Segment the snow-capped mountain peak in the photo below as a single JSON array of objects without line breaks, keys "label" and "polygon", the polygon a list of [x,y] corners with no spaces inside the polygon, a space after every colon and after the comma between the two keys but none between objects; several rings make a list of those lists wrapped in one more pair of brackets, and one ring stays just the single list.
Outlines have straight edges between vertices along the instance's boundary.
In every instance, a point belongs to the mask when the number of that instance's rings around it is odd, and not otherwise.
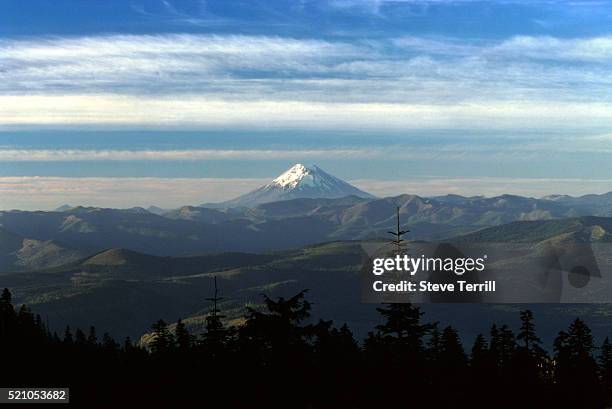
[{"label": "snow-capped mountain peak", "polygon": [[303,184],[311,186],[315,186],[317,177],[318,168],[315,165],[310,168],[298,163],[273,180],[271,184],[279,186],[283,188],[290,189],[296,188],[299,184]]},{"label": "snow-capped mountain peak", "polygon": [[228,207],[241,206],[255,206],[263,203],[303,198],[337,198],[349,196],[355,196],[367,198],[372,198],[373,196],[336,177],[329,174],[315,165],[309,166],[297,163],[277,177],[273,179],[270,183],[237,198],[220,204]]}]

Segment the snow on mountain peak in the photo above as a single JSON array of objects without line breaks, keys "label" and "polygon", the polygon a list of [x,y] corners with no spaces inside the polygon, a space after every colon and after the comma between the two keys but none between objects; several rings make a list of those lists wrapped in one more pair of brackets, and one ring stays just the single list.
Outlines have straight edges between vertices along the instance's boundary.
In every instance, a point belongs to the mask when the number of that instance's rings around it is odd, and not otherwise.
[{"label": "snow on mountain peak", "polygon": [[252,207],[259,204],[301,198],[338,198],[350,196],[369,198],[373,196],[328,173],[314,165],[308,166],[298,163],[267,184],[234,199],[223,203],[227,207],[243,206]]},{"label": "snow on mountain peak", "polygon": [[272,181],[272,185],[274,185],[285,188],[295,188],[299,184],[312,186],[316,186],[316,177],[315,177],[317,168],[314,166],[310,168],[307,167],[302,164],[298,163]]}]

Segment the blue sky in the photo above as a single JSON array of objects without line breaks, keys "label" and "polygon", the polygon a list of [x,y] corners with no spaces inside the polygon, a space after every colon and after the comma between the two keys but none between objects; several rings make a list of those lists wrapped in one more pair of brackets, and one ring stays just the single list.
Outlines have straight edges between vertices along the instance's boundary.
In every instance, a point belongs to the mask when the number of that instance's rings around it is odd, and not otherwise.
[{"label": "blue sky", "polygon": [[600,193],[612,190],[612,5],[606,1],[336,0],[314,1],[125,1],[34,0],[26,2],[8,1],[0,3],[0,208],[50,208],[65,203],[123,207],[154,204],[169,207],[227,199],[257,186],[297,162],[315,164],[377,195],[408,193],[427,195],[450,193],[491,195],[510,192],[538,197],[550,193]]}]

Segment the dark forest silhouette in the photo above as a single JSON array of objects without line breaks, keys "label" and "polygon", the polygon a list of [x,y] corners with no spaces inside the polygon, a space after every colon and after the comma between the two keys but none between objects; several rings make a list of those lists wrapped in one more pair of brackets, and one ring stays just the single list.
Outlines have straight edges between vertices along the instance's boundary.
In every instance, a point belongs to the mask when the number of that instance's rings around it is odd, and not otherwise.
[{"label": "dark forest silhouette", "polygon": [[127,339],[120,345],[107,334],[98,337],[93,326],[86,332],[68,327],[62,336],[50,332],[42,320],[25,306],[14,309],[9,290],[5,289],[0,298],[0,333],[2,386],[21,386],[70,387],[72,402],[96,404],[122,401],[135,404],[170,405],[197,403],[201,406],[234,407],[276,406],[313,408],[426,407],[514,408],[518,407],[557,408],[604,408],[612,399],[612,344],[607,339],[596,349],[589,327],[579,318],[557,336],[551,354],[546,351],[537,335],[532,312],[520,312],[521,326],[516,334],[506,325],[493,325],[488,336],[479,335],[467,351],[453,327],[439,328],[437,323],[424,322],[421,309],[410,304],[391,304],[380,307],[381,321],[359,346],[347,325],[335,327],[331,321],[310,322],[310,306],[303,291],[290,298],[270,299],[264,295],[265,307],[263,311],[247,308],[244,326],[227,328],[215,301],[207,320],[205,333],[198,337],[192,336],[180,319],[172,332],[162,319],[152,325],[153,335],[148,349],[135,345]]}]

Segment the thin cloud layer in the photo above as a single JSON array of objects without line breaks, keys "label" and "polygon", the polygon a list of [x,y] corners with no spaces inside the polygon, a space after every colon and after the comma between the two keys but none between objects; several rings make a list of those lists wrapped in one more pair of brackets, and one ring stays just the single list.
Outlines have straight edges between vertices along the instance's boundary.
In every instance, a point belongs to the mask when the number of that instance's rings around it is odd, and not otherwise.
[{"label": "thin cloud layer", "polygon": [[380,152],[368,150],[345,149],[295,150],[234,150],[214,149],[166,150],[94,150],[72,149],[0,149],[0,161],[15,162],[39,162],[74,161],[200,161],[209,159],[222,160],[241,160],[298,159],[325,158],[331,156],[339,158],[348,158],[357,159],[378,156]]},{"label": "thin cloud layer", "polygon": [[39,209],[48,210],[67,203],[77,205],[121,208],[130,207],[155,205],[168,208],[175,208],[189,204],[196,205],[206,202],[221,201],[241,194],[267,181],[263,179],[246,178],[240,179],[208,178],[193,179],[187,178],[110,178],[97,177],[77,178],[54,177],[0,177],[0,209],[21,209],[28,210]]},{"label": "thin cloud layer", "polygon": [[[39,162],[109,161],[133,162],[162,161],[186,161],[203,162],[208,160],[223,161],[240,161],[244,160],[257,161],[282,160],[300,162],[306,160],[310,161],[325,160],[332,157],[338,160],[357,162],[363,160],[405,160],[438,162],[451,159],[480,163],[484,162],[531,161],[535,162],[557,158],[566,160],[569,155],[581,155],[593,158],[606,156],[612,153],[612,147],[607,145],[612,138],[610,134],[581,134],[575,135],[555,134],[551,137],[535,140],[529,137],[517,137],[491,140],[481,136],[464,137],[459,141],[431,136],[427,144],[417,144],[414,139],[403,144],[387,142],[365,147],[330,146],[313,149],[306,148],[294,149],[278,146],[268,149],[254,149],[250,148],[234,149],[221,148],[211,149],[194,148],[190,149],[60,149],[19,149],[9,146],[0,146],[0,161],[5,163],[18,162],[34,163]],[[410,145],[410,149],[405,149],[406,145]]]},{"label": "thin cloud layer", "polygon": [[0,123],[6,128],[23,126],[52,125],[62,126],[69,125],[104,125],[118,127],[140,126],[145,127],[190,129],[224,127],[230,125],[236,129],[262,128],[350,129],[391,130],[435,128],[479,129],[524,129],[529,128],[558,129],[582,127],[591,128],[612,127],[612,104],[603,102],[529,101],[487,101],[457,104],[334,103],[291,101],[247,101],[239,102],[211,99],[200,96],[187,96],[167,98],[151,98],[139,96],[97,95],[69,95],[63,96],[21,95],[17,96],[0,96]]},{"label": "thin cloud layer", "polygon": [[[518,116],[526,116],[529,125],[546,126],[564,118],[578,124],[604,118],[608,127],[612,101],[612,37],[574,38],[519,36],[500,41],[413,37],[402,37],[385,40],[359,40],[349,41],[234,35],[161,34],[157,35],[124,35],[24,40],[0,40],[0,124],[25,126],[47,124],[178,125],[182,123],[203,127],[224,125],[326,127],[361,126],[375,120],[384,127],[429,126],[452,126],[463,122],[484,125],[501,120],[515,121]],[[358,123],[365,113],[368,119]]]}]

